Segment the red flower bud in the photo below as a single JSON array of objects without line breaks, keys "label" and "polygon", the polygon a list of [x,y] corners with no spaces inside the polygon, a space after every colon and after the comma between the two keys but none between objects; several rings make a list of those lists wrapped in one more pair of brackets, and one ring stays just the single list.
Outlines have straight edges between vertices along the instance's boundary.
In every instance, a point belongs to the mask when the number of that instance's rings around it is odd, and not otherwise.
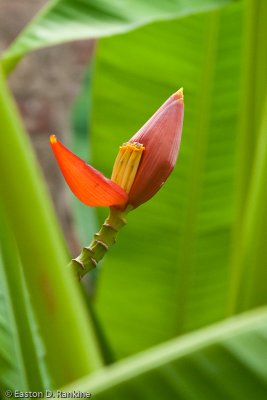
[{"label": "red flower bud", "polygon": [[129,198],[128,202],[135,207],[136,207],[150,199],[162,186],[172,171],[177,160],[181,138],[184,111],[183,90],[181,89],[171,96],[135,135],[131,138],[130,142],[135,142],[142,143],[145,148],[135,179],[129,194]]}]

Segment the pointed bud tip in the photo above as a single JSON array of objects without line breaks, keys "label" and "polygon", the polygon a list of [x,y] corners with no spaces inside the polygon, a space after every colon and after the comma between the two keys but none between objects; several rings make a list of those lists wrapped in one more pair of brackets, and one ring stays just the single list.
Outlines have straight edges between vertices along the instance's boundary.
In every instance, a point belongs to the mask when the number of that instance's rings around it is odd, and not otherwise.
[{"label": "pointed bud tip", "polygon": [[173,94],[173,96],[178,102],[183,103],[184,101],[183,88],[180,88],[178,91]]},{"label": "pointed bud tip", "polygon": [[55,135],[50,135],[50,143],[53,144],[57,143],[57,139]]}]

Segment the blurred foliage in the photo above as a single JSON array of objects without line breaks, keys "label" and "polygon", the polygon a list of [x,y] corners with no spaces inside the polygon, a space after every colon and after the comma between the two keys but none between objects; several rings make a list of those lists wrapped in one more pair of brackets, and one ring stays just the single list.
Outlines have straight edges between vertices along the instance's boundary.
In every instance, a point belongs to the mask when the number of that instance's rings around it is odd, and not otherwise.
[{"label": "blurred foliage", "polygon": [[95,397],[102,400],[113,399],[168,399],[189,400],[187,399],[210,400],[218,399],[223,400],[247,400],[252,399],[262,400],[266,399],[267,379],[266,367],[267,347],[266,335],[267,321],[266,307],[257,311],[219,324],[165,343],[152,349],[119,362],[99,372],[68,386],[64,390],[71,391],[75,390],[88,391]]},{"label": "blurred foliage", "polygon": [[[256,308],[266,304],[266,216],[267,114],[266,104],[267,66],[267,4],[265,0],[228,1],[219,0],[161,1],[93,1],[54,0],[28,25],[2,57],[1,66],[7,74],[23,56],[35,49],[76,39],[124,34],[100,40],[94,61],[92,121],[90,140],[90,155],[95,166],[109,176],[119,144],[129,139],[171,93],[183,85],[185,93],[185,122],[180,156],[175,170],[165,186],[152,200],[129,215],[129,223],[120,234],[120,244],[110,252],[99,275],[95,301],[86,310],[75,282],[65,271],[66,252],[28,141],[2,74],[0,78],[0,117],[3,134],[0,150],[1,233],[0,348],[0,382],[3,387],[57,388],[67,384],[66,390],[88,390],[101,399],[149,398],[206,399],[265,399],[267,382],[266,369],[266,308]],[[82,157],[89,141],[85,132],[87,121],[80,118],[91,105],[86,85],[75,109],[76,149]],[[127,357],[104,368],[101,353],[113,353],[117,359]],[[87,223],[84,207],[79,215],[79,230],[84,241]],[[252,308],[252,312],[214,323],[234,314]],[[99,219],[103,218],[106,210],[99,210]]]},{"label": "blurred foliage", "polygon": [[[45,356],[47,368],[50,373],[50,386],[55,387],[65,384],[70,380],[82,376],[101,365],[101,360],[90,320],[80,297],[78,289],[70,273],[66,273],[65,266],[67,262],[66,252],[63,243],[39,170],[35,162],[29,142],[6,84],[0,70],[0,112],[1,128],[5,133],[2,137],[2,145],[0,151],[0,168],[2,177],[0,181],[1,205],[9,227],[14,237],[16,245],[10,248],[8,262],[3,262],[4,273],[6,282],[10,285],[13,276],[12,259],[16,263],[16,249],[18,249],[22,268],[30,298],[33,314],[36,318],[41,339],[45,343],[46,352]],[[19,301],[17,306],[22,308],[17,310],[18,314],[25,312],[23,302]],[[2,242],[8,240],[8,233],[1,235]],[[6,332],[0,332],[0,340],[6,337]],[[22,291],[24,282],[17,276]],[[23,340],[21,344],[27,348],[28,340]],[[68,324],[68,335],[63,334]],[[6,295],[14,296],[14,292],[10,291]],[[10,154],[6,149],[12,149],[12,157]],[[1,221],[1,226],[5,226],[5,221]],[[29,358],[26,362],[33,362]],[[79,361],[76,367],[77,358]]]}]

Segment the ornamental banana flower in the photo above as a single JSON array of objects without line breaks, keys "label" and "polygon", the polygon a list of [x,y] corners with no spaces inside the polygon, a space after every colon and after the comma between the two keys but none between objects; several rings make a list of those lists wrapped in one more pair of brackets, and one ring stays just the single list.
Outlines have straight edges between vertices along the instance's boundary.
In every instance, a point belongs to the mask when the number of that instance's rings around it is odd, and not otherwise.
[{"label": "ornamental banana flower", "polygon": [[132,138],[121,146],[113,167],[111,179],[109,179],[68,150],[53,134],[50,138],[50,143],[62,173],[72,192],[85,204],[89,206],[110,206],[110,215],[89,247],[83,249],[82,254],[70,262],[80,277],[97,264],[107,250],[109,245],[114,243],[117,232],[125,223],[125,214],[150,199],[162,186],[174,168],[178,155],[181,138],[184,111],[183,90],[180,89],[170,97]]}]

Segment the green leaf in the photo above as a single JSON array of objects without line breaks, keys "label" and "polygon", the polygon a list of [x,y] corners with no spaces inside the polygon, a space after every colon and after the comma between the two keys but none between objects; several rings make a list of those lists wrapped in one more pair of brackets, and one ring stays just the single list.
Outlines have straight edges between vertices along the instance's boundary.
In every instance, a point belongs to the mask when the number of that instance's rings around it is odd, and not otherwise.
[{"label": "green leaf", "polygon": [[263,308],[252,313],[248,313],[174,340],[117,363],[70,385],[62,390],[67,391],[73,391],[90,392],[94,398],[101,400],[111,399],[143,399],[212,400],[236,400],[253,399],[262,400],[266,399],[267,383],[266,359],[267,355],[267,309]]},{"label": "green leaf", "polygon": [[267,2],[263,0],[256,1],[246,0],[245,4],[244,33],[243,40],[241,101],[238,144],[237,151],[238,155],[235,202],[236,206],[232,251],[231,276],[231,290],[229,300],[229,313],[237,312],[267,303],[267,294],[265,286],[266,274],[265,239],[267,228],[267,222],[265,218],[266,198],[264,179],[266,175],[266,159],[267,155],[264,150],[266,145],[267,130],[266,121],[266,114],[267,68],[267,28],[266,24],[267,12]]},{"label": "green leaf", "polygon": [[[255,159],[254,166],[251,173],[251,182],[247,197],[247,204],[245,209],[240,248],[239,257],[234,266],[238,267],[240,275],[232,282],[237,285],[234,298],[229,299],[236,302],[231,305],[236,307],[235,311],[252,308],[267,303],[266,282],[267,253],[266,242],[267,220],[266,210],[267,198],[266,180],[267,172],[267,96],[266,98],[261,127],[259,131],[259,135],[257,147],[255,153]],[[238,271],[234,270],[233,275]]]},{"label": "green leaf", "polygon": [[0,238],[0,275],[1,279],[0,296],[0,313],[1,317],[0,328],[0,383],[1,389],[19,390],[36,390],[45,389],[45,373],[42,373],[40,369],[42,361],[36,345],[37,341],[33,334],[37,335],[37,330],[33,331],[33,321],[30,320],[30,305],[27,296],[24,280],[15,242],[13,238],[1,208],[0,211],[0,219],[1,223]]},{"label": "green leaf", "polygon": [[53,387],[59,386],[88,373],[101,365],[97,342],[90,319],[81,300],[77,285],[72,276],[66,271],[67,257],[50,202],[42,183],[42,179],[35,161],[30,144],[27,139],[11,97],[0,70],[0,118],[3,134],[1,139],[0,154],[0,192],[4,210],[15,238],[22,262],[23,272],[42,339],[46,353],[46,365],[51,375]]},{"label": "green leaf", "polygon": [[102,37],[129,31],[140,26],[153,22],[155,20],[161,20],[172,19],[179,16],[183,16],[218,8],[232,1],[230,0],[203,0],[200,2],[196,0],[179,1],[175,0],[163,0],[152,2],[148,0],[129,0],[126,2],[119,0],[100,0],[96,2],[93,0],[55,0],[49,2],[47,6],[38,14],[17,38],[5,54],[2,61],[5,69],[8,71],[13,68],[22,57],[29,52],[43,47],[80,39]]},{"label": "green leaf", "polygon": [[120,234],[118,243],[105,260],[97,292],[96,309],[117,356],[121,357],[137,352],[182,333],[223,318],[226,312],[229,258],[233,217],[232,191],[234,179],[236,131],[238,112],[238,90],[240,70],[240,60],[241,4],[236,4],[223,10],[173,21],[158,23],[138,30],[126,35],[102,40],[98,47],[94,83],[93,144],[94,165],[108,176],[119,145],[128,140],[162,103],[170,95],[183,85],[185,96],[185,116],[183,136],[178,163],[172,175],[158,194],[150,201],[129,215],[129,223]]}]

